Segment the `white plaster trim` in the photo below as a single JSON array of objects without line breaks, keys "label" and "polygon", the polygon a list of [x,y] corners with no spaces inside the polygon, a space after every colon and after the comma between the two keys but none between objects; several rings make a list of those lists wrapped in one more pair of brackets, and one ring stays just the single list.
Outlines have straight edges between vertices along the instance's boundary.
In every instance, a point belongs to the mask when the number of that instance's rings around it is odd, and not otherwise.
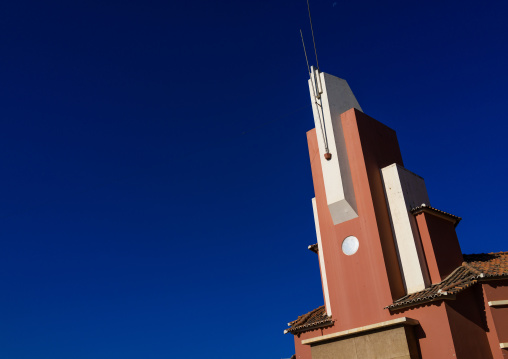
[{"label": "white plaster trim", "polygon": [[405,317],[402,317],[391,320],[373,324],[352,329],[330,334],[308,339],[302,340],[301,344],[306,345],[313,344],[319,342],[342,337],[350,335],[388,327],[399,325],[417,325],[419,324],[418,320],[413,319]]},{"label": "white plaster trim", "polygon": [[496,301],[489,301],[488,304],[490,307],[503,306],[507,306],[508,304],[508,300],[500,300]]},{"label": "white plaster trim", "polygon": [[430,203],[423,178],[416,175],[397,164],[393,164],[382,169],[381,171],[394,238],[397,250],[406,292],[408,294],[414,293],[423,290],[430,284],[430,280],[427,269],[423,250],[415,218],[411,213],[411,209],[422,203]]},{"label": "white plaster trim", "polygon": [[319,262],[321,270],[324,297],[325,299],[325,304],[327,315],[331,317],[332,313],[331,309],[327,279],[325,265],[321,236],[319,222],[318,214],[317,210],[316,199],[312,197],[312,203],[315,225],[316,233],[318,244],[318,250]]},{"label": "white plaster trim", "polygon": [[504,349],[502,348],[508,348],[508,342],[504,343],[500,343],[500,348]]},{"label": "white plaster trim", "polygon": [[[355,108],[361,111],[360,106],[346,81],[337,77],[320,72],[316,68],[311,68],[311,78],[309,82],[309,86],[319,150],[319,156],[322,168],[327,202],[334,224],[338,224],[349,220],[358,217],[357,208],[350,169],[340,115],[350,109]],[[324,125],[329,151],[332,156],[330,160],[324,159],[325,147],[322,125]],[[316,98],[316,88],[323,92]]]}]

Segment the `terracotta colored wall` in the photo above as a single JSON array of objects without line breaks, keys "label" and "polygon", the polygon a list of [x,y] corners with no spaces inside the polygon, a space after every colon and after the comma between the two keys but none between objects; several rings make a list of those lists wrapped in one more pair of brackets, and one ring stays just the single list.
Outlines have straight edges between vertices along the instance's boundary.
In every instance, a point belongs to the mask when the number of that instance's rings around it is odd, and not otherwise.
[{"label": "terracotta colored wall", "polygon": [[[496,281],[474,286],[459,294],[455,300],[434,302],[410,308],[406,308],[393,313],[393,317],[408,317],[420,321],[420,326],[415,327],[415,336],[418,341],[419,351],[422,359],[446,358],[453,359],[490,359],[508,359],[508,351],[499,347],[500,338],[498,338],[496,328],[500,328],[501,332],[507,334],[508,317],[508,308],[495,308],[505,311],[494,320],[490,309],[485,306],[488,300],[501,300],[508,295],[508,281]],[[304,354],[298,359],[311,359],[309,346],[302,345],[301,340],[337,332],[337,328],[331,327],[316,330],[302,334],[299,338],[295,337],[295,346],[303,349],[296,351]],[[483,302],[482,285],[485,292],[485,305]],[[490,299],[486,298],[490,295]]]},{"label": "terracotta colored wall", "polygon": [[483,298],[481,286],[474,286],[459,294],[455,300],[450,300],[430,303],[411,308],[401,310],[395,313],[400,316],[406,316],[418,320],[421,326],[415,330],[419,343],[422,359],[443,358],[474,359],[481,359],[498,358],[492,355],[492,346],[489,342],[486,331],[488,327],[484,309]]},{"label": "terracotta colored wall", "polygon": [[[378,230],[379,238],[381,242],[386,271],[388,275],[392,300],[398,299],[405,294],[403,282],[392,231],[382,178],[380,169],[395,163],[403,166],[402,156],[395,131],[372,118],[357,110],[351,110],[341,115],[350,164],[359,165],[358,180],[366,169],[370,191],[370,198],[365,198],[366,202],[372,201]],[[362,154],[364,160],[365,168],[361,162]]]},{"label": "terracotta colored wall", "polygon": [[424,251],[428,269],[433,284],[439,283],[449,275],[454,270],[462,264],[463,258],[458,239],[455,230],[454,224],[450,221],[432,214],[424,212],[416,215],[416,219],[421,240]]},{"label": "terracotta colored wall", "polygon": [[498,307],[488,307],[488,301],[504,300],[508,300],[508,280],[500,280],[498,281],[492,281],[482,284],[484,296],[485,296],[485,304],[487,321],[489,329],[489,337],[492,346],[496,348],[494,351],[495,358],[508,358],[508,349],[500,349],[498,344],[508,342],[508,306]]},{"label": "terracotta colored wall", "polygon": [[415,334],[417,338],[422,359],[433,359],[437,358],[442,359],[456,359],[456,353],[446,311],[445,304],[441,302],[433,302],[433,303],[417,307],[409,308],[396,312],[396,316],[404,316],[418,320],[421,325],[415,328]]},{"label": "terracotta colored wall", "polygon": [[[341,115],[357,204],[359,217],[338,225],[334,227],[327,205],[315,130],[309,131],[307,135],[322,240],[324,259],[325,259],[332,313],[337,320],[334,331],[344,330],[391,319],[388,311],[383,309],[395,299],[404,295],[403,285],[392,235],[380,172],[380,168],[393,163],[402,163],[395,132],[359,111],[352,109]],[[351,256],[346,256],[341,249],[342,240],[349,235],[355,235],[360,241],[360,247],[357,253]]]},{"label": "terracotta colored wall", "polygon": [[[301,342],[302,338],[297,335],[294,336],[295,347],[295,351],[296,359],[311,359],[311,350],[310,346],[306,345],[302,345]],[[317,336],[320,334],[315,334],[311,337],[315,336]],[[314,332],[309,332],[311,333],[303,333],[305,334],[309,334]]]},{"label": "terracotta colored wall", "polygon": [[[332,314],[335,321],[334,326],[315,330],[295,336],[295,346],[298,359],[311,359],[310,346],[301,344],[302,340],[405,316],[416,319],[420,322],[420,326],[414,329],[422,359],[447,358],[492,358],[488,338],[485,333],[488,323],[482,311],[482,298],[471,289],[469,293],[461,293],[453,304],[436,302],[390,313],[385,307],[405,294],[389,219],[380,169],[393,163],[403,163],[394,131],[359,111],[352,109],[341,115],[341,119],[354,187],[359,217],[337,225],[333,224],[327,205],[315,130],[311,130],[307,134],[322,244],[323,255],[325,260]],[[426,253],[432,253],[436,250],[434,273],[435,278],[443,276],[461,264],[462,256],[452,223],[423,214],[418,225],[427,230],[427,244]],[[341,249],[342,240],[350,235],[356,236],[360,243],[358,252],[351,256],[346,256]],[[442,248],[434,248],[439,241],[446,241],[447,245]],[[452,264],[446,263],[449,258],[449,251],[453,252]]]},{"label": "terracotta colored wall", "polygon": [[445,302],[447,312],[456,353],[458,359],[488,359],[493,358],[491,348],[486,334],[487,324],[481,286],[474,286],[459,294],[456,300]]},{"label": "terracotta colored wall", "polygon": [[301,344],[302,340],[313,338],[320,336],[337,332],[336,328],[332,327],[314,329],[314,330],[303,333],[298,334],[294,336],[295,344],[295,353],[298,359],[311,359],[311,350],[310,345],[305,345]]},{"label": "terracotta colored wall", "polygon": [[[487,332],[486,332],[490,347],[492,348],[492,354],[494,359],[503,359],[508,358],[508,356],[503,356],[503,350],[499,346],[499,341],[493,319],[490,309],[487,309],[488,306],[486,296],[484,291],[484,304],[486,309],[485,313],[487,324]],[[497,351],[496,348],[500,348]]]},{"label": "terracotta colored wall", "polygon": [[[409,308],[395,312],[390,319],[397,317],[407,317],[415,319],[419,321],[421,325],[414,327],[414,335],[418,342],[418,349],[422,359],[456,359],[457,355],[449,323],[449,318],[445,304],[441,302],[433,302],[433,303],[413,308]],[[298,359],[311,359],[310,346],[301,344],[302,340],[316,337],[337,332],[337,328],[332,327],[328,328],[323,328],[300,334],[300,337],[295,336],[295,346]]]}]

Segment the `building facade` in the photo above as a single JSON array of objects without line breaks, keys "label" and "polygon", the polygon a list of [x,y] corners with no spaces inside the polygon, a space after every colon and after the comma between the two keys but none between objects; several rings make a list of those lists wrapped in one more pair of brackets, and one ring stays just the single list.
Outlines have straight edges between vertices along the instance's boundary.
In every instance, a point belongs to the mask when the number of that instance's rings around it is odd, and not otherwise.
[{"label": "building facade", "polygon": [[312,201],[318,243],[308,247],[318,256],[323,291],[324,305],[291,321],[285,332],[294,334],[296,359],[389,358],[479,358],[508,359],[508,252],[471,255],[462,254],[455,230],[461,219],[431,206],[424,180],[404,167],[396,135],[394,131],[364,113],[346,81],[312,68],[309,84],[316,128],[307,133],[315,196]]}]

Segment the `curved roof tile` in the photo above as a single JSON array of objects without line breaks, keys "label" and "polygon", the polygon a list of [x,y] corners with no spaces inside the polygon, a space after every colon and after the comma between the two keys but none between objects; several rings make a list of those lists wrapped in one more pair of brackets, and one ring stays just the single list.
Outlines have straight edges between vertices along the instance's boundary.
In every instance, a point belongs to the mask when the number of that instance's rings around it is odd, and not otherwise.
[{"label": "curved roof tile", "polygon": [[311,330],[316,328],[333,325],[333,319],[327,315],[326,310],[324,305],[323,305],[303,315],[299,316],[296,320],[289,323],[290,328],[286,329],[283,333],[290,333],[294,334],[303,332]]},{"label": "curved roof tile", "polygon": [[465,261],[446,278],[442,282],[435,284],[421,291],[407,295],[397,300],[392,304],[386,307],[391,310],[433,301],[441,299],[446,299],[446,296],[454,295],[470,287],[481,280],[486,280],[489,278],[508,277],[508,252],[499,252],[497,253],[464,255]]}]

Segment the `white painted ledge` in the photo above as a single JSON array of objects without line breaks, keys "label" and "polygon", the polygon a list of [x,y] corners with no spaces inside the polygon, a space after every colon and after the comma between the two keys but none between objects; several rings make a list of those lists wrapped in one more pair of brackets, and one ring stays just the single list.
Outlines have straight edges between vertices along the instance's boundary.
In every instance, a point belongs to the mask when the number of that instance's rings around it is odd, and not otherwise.
[{"label": "white painted ledge", "polygon": [[500,348],[504,349],[508,348],[508,343],[500,343]]},{"label": "white painted ledge", "polygon": [[417,325],[419,324],[418,320],[413,319],[405,317],[395,319],[360,327],[348,330],[330,334],[313,338],[302,340],[302,344],[307,345],[313,344],[324,341],[338,338],[346,336],[360,333],[374,330],[388,327],[400,325]]},{"label": "white painted ledge", "polygon": [[508,306],[508,300],[499,300],[497,301],[489,301],[488,304],[490,307],[507,306]]}]

